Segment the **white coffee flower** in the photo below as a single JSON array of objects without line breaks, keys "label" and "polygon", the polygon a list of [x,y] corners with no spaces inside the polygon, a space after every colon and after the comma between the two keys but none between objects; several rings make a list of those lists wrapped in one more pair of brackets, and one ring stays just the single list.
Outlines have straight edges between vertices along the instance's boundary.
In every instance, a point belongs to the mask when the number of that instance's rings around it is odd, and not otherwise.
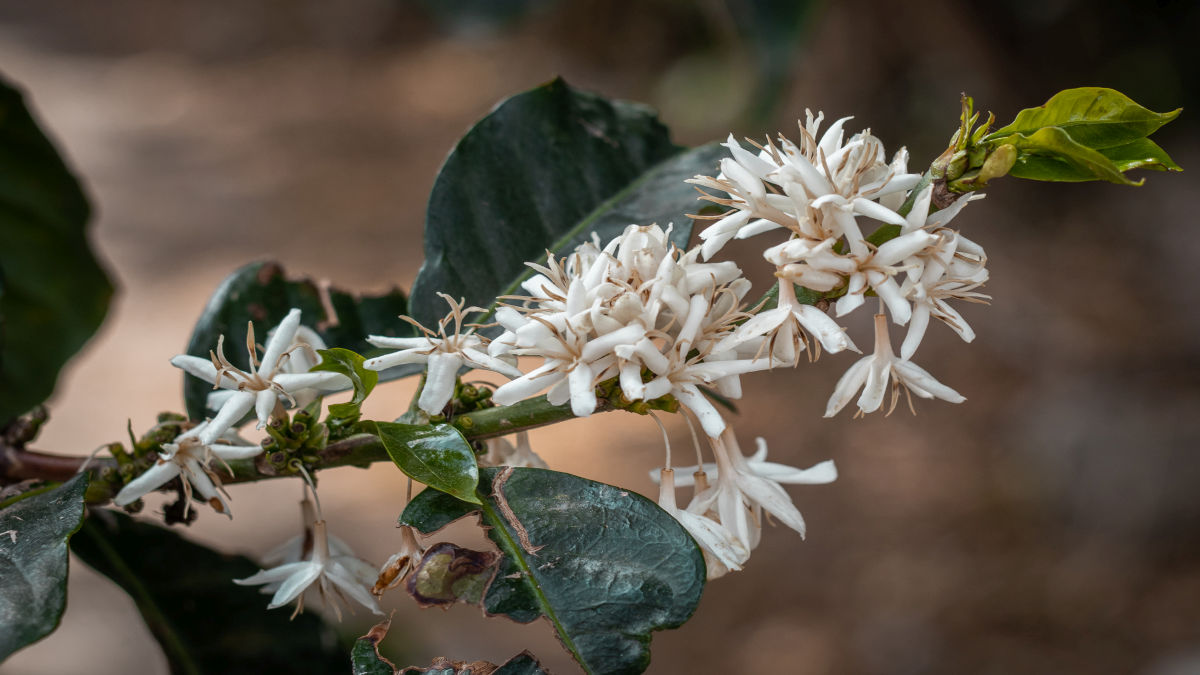
[{"label": "white coffee flower", "polygon": [[760,312],[735,330],[716,346],[717,350],[739,348],[745,343],[765,336],[773,347],[775,358],[785,363],[795,363],[807,342],[806,333],[813,335],[827,352],[836,353],[846,350],[859,351],[846,331],[823,311],[812,305],[801,303],[796,296],[794,287],[788,280],[780,279],[776,308]]},{"label": "white coffee flower", "polygon": [[[315,583],[323,599],[328,597],[331,591],[337,591],[338,596],[351,598],[376,614],[383,615],[376,600],[367,589],[375,583],[377,570],[351,555],[332,555],[324,520],[318,520],[311,525],[311,549],[304,552],[305,560],[289,562],[264,570],[244,579],[235,579],[234,583],[241,585],[271,584],[278,586],[267,609],[279,608],[295,600],[297,604],[294,616],[303,610],[303,592]],[[338,604],[332,604],[339,619],[341,615]]]},{"label": "white coffee flower", "polygon": [[[284,350],[289,356],[280,362],[280,373],[299,374],[307,373],[322,361],[318,351],[327,349],[327,345],[316,331],[302,324],[297,327],[296,332],[291,342]],[[303,408],[316,399],[329,392],[314,388],[296,390],[291,393],[296,408]],[[232,390],[218,389],[209,393],[206,402],[206,409],[218,412],[228,399],[239,392]],[[268,340],[275,334],[275,328],[268,333]]]},{"label": "white coffee flower", "polygon": [[[422,337],[402,338],[371,335],[366,340],[374,346],[401,350],[386,355],[366,360],[363,365],[366,369],[380,371],[402,364],[425,363],[428,369],[425,383],[418,401],[418,408],[430,415],[440,414],[453,395],[458,372],[465,366],[495,371],[510,377],[519,377],[523,374],[515,366],[489,354],[485,340],[474,333],[473,327],[463,331],[463,322],[467,313],[484,310],[474,307],[464,307],[464,300],[456,301],[448,294],[438,293],[450,306],[450,312],[439,322],[437,334],[408,317],[400,317],[424,333]],[[454,329],[446,331],[452,321]]]},{"label": "white coffee flower", "polygon": [[523,431],[516,434],[516,441],[515,445],[505,438],[501,437],[486,440],[487,452],[480,460],[481,466],[506,466],[517,467],[548,468],[546,462],[532,450],[528,433]]},{"label": "white coffee flower", "polygon": [[688,532],[700,547],[707,564],[707,579],[711,580],[722,576],[730,570],[737,571],[749,556],[749,552],[743,544],[719,523],[703,515],[680,509],[676,504],[674,471],[669,468],[659,471],[660,491],[658,505],[677,520]]},{"label": "white coffee flower", "polygon": [[209,360],[189,355],[177,355],[170,360],[172,364],[218,388],[232,391],[223,402],[219,411],[200,436],[200,442],[210,444],[252,410],[256,411],[260,429],[264,426],[272,414],[283,410],[286,404],[295,405],[295,394],[311,390],[326,393],[347,389],[351,386],[349,379],[340,373],[326,372],[287,373],[286,364],[295,348],[294,339],[300,325],[301,310],[293,308],[275,329],[268,340],[261,361],[257,357],[253,325],[249,324],[247,332],[247,347],[251,370],[244,371],[231,364],[223,353],[224,336],[220,336],[215,353],[211,351]]},{"label": "white coffee flower", "polygon": [[[300,503],[302,532],[265,553],[260,558],[262,565],[273,567],[288,563],[300,562],[312,556],[312,535],[311,525],[319,519],[313,503],[306,494]],[[329,533],[327,537],[330,552],[332,556],[343,556],[354,557],[353,551],[345,541]],[[260,593],[273,595],[278,589],[282,582],[265,583],[260,589]]]},{"label": "white coffee flower", "polygon": [[884,400],[890,380],[892,394],[887,413],[892,413],[898,400],[901,386],[923,398],[937,398],[954,403],[961,403],[965,398],[954,390],[940,383],[929,373],[910,361],[896,356],[891,347],[886,317],[882,314],[875,314],[875,353],[861,359],[848,369],[838,382],[826,408],[825,417],[832,417],[840,411],[860,388],[864,390],[857,402],[860,412],[865,414],[879,410]]},{"label": "white coffee flower", "polygon": [[982,247],[958,233],[943,226],[967,204],[982,195],[961,198],[948,208],[929,215],[929,189],[916,199],[906,227],[906,232],[926,231],[936,236],[936,241],[906,259],[907,275],[899,292],[912,303],[912,317],[908,333],[900,349],[901,358],[910,359],[924,337],[930,318],[937,318],[945,323],[967,342],[974,340],[974,332],[949,301],[954,300],[986,304],[991,297],[976,290],[988,280],[987,257]]},{"label": "white coffee flower", "polygon": [[[736,465],[744,462],[744,470],[771,481],[782,484],[803,484],[807,485],[831,483],[838,478],[837,470],[833,460],[825,460],[805,470],[779,463],[766,461],[768,449],[765,439],[758,437],[756,441],[756,452],[748,458],[743,458],[740,463],[735,455],[733,460]],[[681,475],[676,485],[680,487],[692,485],[696,474],[719,476],[720,466],[715,463],[705,463],[699,466],[679,467]],[[661,470],[652,470],[649,475],[656,482],[660,481]]]},{"label": "white coffee flower", "polygon": [[922,230],[918,230],[901,235],[862,255],[854,256],[858,268],[849,275],[846,293],[836,302],[836,314],[842,317],[863,304],[865,293],[868,288],[874,291],[887,307],[894,321],[899,324],[906,324],[911,317],[912,308],[894,277],[902,271],[901,264],[937,241],[937,237]]},{"label": "white coffee flower", "polygon": [[135,479],[123,487],[113,499],[115,506],[125,506],[157,489],[178,476],[182,480],[185,498],[185,515],[188,509],[193,492],[197,493],[218,512],[232,517],[228,503],[220,491],[220,479],[210,466],[213,457],[223,461],[253,458],[263,451],[262,446],[246,444],[229,429],[221,435],[221,439],[205,443],[202,439],[210,424],[205,422],[181,434],[171,443],[163,443],[156,463]]},{"label": "white coffee flower", "polygon": [[[742,454],[732,430],[726,430],[722,437],[711,439],[717,467],[716,481],[713,486],[697,494],[687,508],[690,513],[702,514],[714,509],[724,528],[732,533],[747,551],[755,548],[761,536],[761,518],[757,513],[764,510],[789,527],[795,530],[803,537],[805,533],[805,521],[778,481],[760,475]],[[830,482],[836,478],[836,471],[831,464],[814,468],[807,478],[815,483]]]}]

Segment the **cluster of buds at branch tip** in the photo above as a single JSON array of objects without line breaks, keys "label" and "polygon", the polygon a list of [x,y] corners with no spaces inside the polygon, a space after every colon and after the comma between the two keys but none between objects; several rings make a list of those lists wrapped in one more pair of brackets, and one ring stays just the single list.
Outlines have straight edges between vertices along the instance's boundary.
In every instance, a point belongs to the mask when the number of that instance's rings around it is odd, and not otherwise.
[{"label": "cluster of buds at branch tip", "polygon": [[946,208],[963,194],[984,188],[992,180],[1007,175],[1016,162],[1018,154],[1015,146],[1008,144],[994,146],[981,143],[982,139],[989,133],[995,121],[994,115],[989,112],[986,120],[976,128],[980,113],[974,111],[972,98],[963,94],[960,127],[952,137],[948,148],[931,165],[930,174],[934,182],[934,205],[938,208]]},{"label": "cluster of buds at branch tip", "polygon": [[265,454],[259,463],[270,467],[267,473],[284,474],[297,474],[301,465],[310,469],[317,467],[320,461],[319,453],[326,447],[329,441],[330,431],[328,425],[316,419],[314,413],[306,409],[296,412],[289,420],[286,416],[274,419],[264,428],[268,436],[260,442]]}]

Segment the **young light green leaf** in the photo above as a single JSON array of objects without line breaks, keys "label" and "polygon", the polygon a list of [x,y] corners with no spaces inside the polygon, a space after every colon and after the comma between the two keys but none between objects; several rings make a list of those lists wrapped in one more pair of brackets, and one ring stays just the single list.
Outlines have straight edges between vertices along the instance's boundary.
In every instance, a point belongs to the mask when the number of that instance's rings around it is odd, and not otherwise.
[{"label": "young light green leaf", "polygon": [[483,498],[478,507],[428,489],[417,496],[406,509],[400,520],[428,534],[463,516],[475,511],[504,556],[482,603],[489,614],[503,614],[523,623],[545,615],[564,645],[588,673],[640,673],[649,665],[650,632],[679,626],[692,615],[703,589],[706,571],[699,548],[678,522],[648,499],[626,490],[560,472],[528,468],[483,469],[478,492]]},{"label": "young light green leaf", "polygon": [[469,131],[445,161],[431,193],[425,225],[425,261],[412,289],[412,316],[428,326],[444,315],[445,303],[435,295],[438,291],[466,298],[467,304],[487,307],[498,296],[519,290],[519,282],[529,274],[525,262],[543,259],[547,249],[562,254],[597,232],[606,241],[631,223],[674,223],[673,241],[685,247],[692,225],[686,214],[698,208],[695,190],[682,181],[702,171],[711,171],[723,151],[718,145],[681,153],[653,112],[641,105],[607,99],[573,89],[558,79],[505,101]]},{"label": "young light green leaf", "polygon": [[163,649],[173,674],[249,675],[260,673],[344,673],[346,653],[329,627],[314,612],[307,612],[290,621],[286,613],[266,611],[267,597],[248,587],[233,584],[231,579],[251,576],[260,567],[248,558],[224,554],[192,542],[164,528],[134,520],[121,513],[106,511],[89,518],[81,533],[72,542],[72,551],[90,566],[122,587],[133,599],[152,634]]},{"label": "young light green leaf", "polygon": [[391,459],[408,476],[430,487],[468,502],[480,503],[475,491],[480,476],[475,454],[471,446],[457,429],[448,424],[416,425],[382,422],[368,422],[363,425],[366,430],[377,435]]},{"label": "young light green leaf", "polygon": [[1076,142],[1093,150],[1119,146],[1147,137],[1178,116],[1182,109],[1161,113],[1150,111],[1116,90],[1099,87],[1082,87],[1059,92],[1041,106],[1022,110],[1011,123],[985,136],[982,140],[986,145],[1015,134],[1030,136],[1044,128],[1060,127]]},{"label": "young light green leaf", "polygon": [[[1181,171],[1181,169],[1160,146],[1148,139],[1142,139],[1123,145],[1098,151],[1103,155],[1121,172],[1137,169]],[[1063,182],[1080,182],[1096,180],[1096,175],[1090,168],[1071,163],[1054,156],[1027,154],[1018,159],[1021,166],[1020,171],[1014,174],[1027,179],[1048,180]]]},{"label": "young light green leaf", "polygon": [[95,258],[88,243],[87,228],[91,209],[78,181],[34,121],[19,91],[0,79],[0,176],[0,265],[0,326],[0,426],[44,401],[52,393],[60,369],[96,331],[105,316],[114,289],[105,272]]},{"label": "young light green leaf", "polygon": [[1012,176],[1033,180],[1056,181],[1102,180],[1114,183],[1132,185],[1141,185],[1143,181],[1133,181],[1126,177],[1115,163],[1099,151],[1087,147],[1074,141],[1063,129],[1056,127],[1045,127],[1029,135],[1015,134],[1004,138],[1002,143],[1012,144],[1018,151],[1017,161],[1009,172]]},{"label": "young light green leaf", "polygon": [[[323,289],[310,279],[288,279],[280,265],[272,262],[255,262],[240,268],[222,282],[208,302],[193,331],[186,353],[204,358],[215,348],[219,336],[224,334],[226,340],[225,355],[239,368],[248,369],[248,356],[243,346],[248,322],[253,322],[260,342],[266,337],[265,332],[279,323],[293,307],[302,309],[302,324],[315,330],[328,348],[342,347],[363,355],[380,351],[365,341],[368,334],[402,337],[413,335],[413,328],[396,317],[407,312],[407,300],[398,288],[382,295],[357,297],[336,289]],[[212,386],[195,377],[184,376],[184,396],[189,417],[202,420],[205,416],[205,402]],[[397,373],[382,373],[383,380],[392,379]],[[327,292],[327,303],[322,297]]]},{"label": "young light green leaf", "polygon": [[1156,143],[1148,139],[1140,139],[1123,145],[1102,149],[1101,152],[1123,172],[1135,169],[1145,169],[1161,171],[1182,171],[1181,167]]},{"label": "young light green leaf", "polygon": [[363,368],[364,357],[350,350],[342,348],[333,348],[325,350],[317,350],[322,359],[321,363],[313,367],[312,371],[324,371],[341,373],[350,379],[354,387],[351,401],[339,404],[330,404],[329,411],[331,416],[347,419],[358,418],[362,404],[378,382],[380,373]]},{"label": "young light green leaf", "polygon": [[0,510],[0,579],[4,580],[0,587],[0,663],[17,650],[43,638],[57,628],[65,606],[68,565],[68,540],[79,529],[84,517],[84,499],[88,484],[88,474],[81,473],[59,487],[31,494]]}]

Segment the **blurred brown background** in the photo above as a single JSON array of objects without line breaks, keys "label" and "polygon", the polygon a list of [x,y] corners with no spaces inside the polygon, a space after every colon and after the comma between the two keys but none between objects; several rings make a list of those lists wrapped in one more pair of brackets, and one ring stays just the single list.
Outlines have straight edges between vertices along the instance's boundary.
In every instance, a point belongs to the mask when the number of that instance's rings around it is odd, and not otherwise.
[{"label": "blurred brown background", "polygon": [[[963,311],[980,336],[969,346],[935,326],[916,360],[970,399],[960,406],[920,401],[917,416],[821,419],[825,399],[852,356],[831,357],[795,370],[748,378],[738,428],[747,444],[763,435],[777,460],[805,466],[834,457],[842,477],[833,485],[790,490],[810,523],[807,542],[780,528],[769,531],[746,571],[711,584],[694,619],[681,630],[656,635],[652,673],[1200,673],[1200,314],[1194,171],[1199,170],[1196,2],[1107,4],[1080,0],[791,3],[783,0],[458,2],[275,0],[186,2],[0,2],[0,72],[26,87],[40,116],[87,183],[98,209],[93,241],[121,284],[120,298],[100,334],[62,376],[42,446],[79,454],[149,424],[159,409],[180,409],[179,377],[166,360],[182,349],[207,295],[235,266],[264,256],[356,291],[410,285],[419,265],[424,201],[441,161],[459,136],[498,100],[561,74],[577,86],[656,105],[682,143],[792,129],[806,106],[868,126],[892,149],[907,143],[918,168],[937,155],[954,128],[960,90],[1003,119],[1071,85],[1113,85],[1152,109],[1190,108],[1155,137],[1190,173],[1148,174],[1145,187],[1000,183],[956,223],[991,256],[993,305]],[[76,562],[63,628],[0,667],[4,675],[166,673],[166,664],[126,597]],[[397,620],[384,652],[415,665],[439,655],[500,661],[528,646],[557,672],[573,672],[546,627],[482,619],[476,609],[421,610],[396,594]],[[645,471],[661,463],[661,444],[650,420],[599,417],[539,432],[534,444],[553,467],[654,493]],[[387,557],[403,484],[394,468],[323,473],[322,491],[331,527],[375,563]],[[229,550],[258,554],[294,532],[295,483],[234,487],[234,522],[205,513],[188,535]],[[373,396],[374,416],[393,417],[412,386],[400,383]],[[762,279],[754,243],[741,260]],[[369,624],[361,615],[344,626],[351,636]],[[671,426],[678,448],[688,448],[685,430]]]}]

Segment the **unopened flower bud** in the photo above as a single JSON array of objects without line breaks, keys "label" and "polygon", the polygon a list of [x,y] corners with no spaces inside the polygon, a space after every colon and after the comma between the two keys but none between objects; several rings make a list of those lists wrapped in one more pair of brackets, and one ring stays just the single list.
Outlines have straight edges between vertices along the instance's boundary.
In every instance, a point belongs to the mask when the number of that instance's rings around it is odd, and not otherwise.
[{"label": "unopened flower bud", "polygon": [[1017,149],[1012,144],[1004,144],[995,149],[986,159],[980,171],[978,182],[982,185],[986,185],[990,180],[1004,176],[1010,171],[1015,164],[1017,157]]}]

